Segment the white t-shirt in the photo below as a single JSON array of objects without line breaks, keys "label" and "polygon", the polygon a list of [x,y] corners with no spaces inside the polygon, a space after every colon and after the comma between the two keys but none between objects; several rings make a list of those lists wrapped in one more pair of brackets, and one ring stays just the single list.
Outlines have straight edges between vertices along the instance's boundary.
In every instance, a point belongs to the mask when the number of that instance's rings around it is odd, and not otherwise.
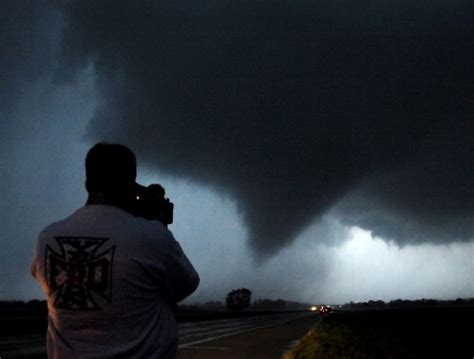
[{"label": "white t-shirt", "polygon": [[174,304],[191,294],[199,285],[199,276],[168,229],[159,222],[137,218],[117,207],[105,205],[88,205],[81,208],[68,218],[50,225],[41,232],[36,243],[32,272],[46,294],[49,314],[48,319],[47,346],[49,358],[172,358],[176,357],[177,337],[176,323],[172,310]]}]

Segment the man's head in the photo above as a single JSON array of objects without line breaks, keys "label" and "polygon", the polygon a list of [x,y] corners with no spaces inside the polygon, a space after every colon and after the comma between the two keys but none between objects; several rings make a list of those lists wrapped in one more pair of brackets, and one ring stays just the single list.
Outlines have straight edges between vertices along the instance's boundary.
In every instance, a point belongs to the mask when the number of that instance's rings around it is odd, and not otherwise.
[{"label": "man's head", "polygon": [[89,194],[96,193],[100,193],[110,198],[123,198],[134,187],[137,173],[135,156],[133,152],[125,146],[118,144],[114,144],[102,142],[93,146],[88,152],[85,163],[86,171],[86,188]]}]

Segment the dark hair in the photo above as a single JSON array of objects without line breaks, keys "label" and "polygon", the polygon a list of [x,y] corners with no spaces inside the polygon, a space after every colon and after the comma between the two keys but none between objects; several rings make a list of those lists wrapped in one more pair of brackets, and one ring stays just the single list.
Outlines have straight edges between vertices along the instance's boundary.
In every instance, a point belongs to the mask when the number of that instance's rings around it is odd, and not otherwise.
[{"label": "dark hair", "polygon": [[95,145],[88,151],[85,162],[86,172],[86,188],[89,193],[94,192],[98,192],[113,193],[122,191],[131,185],[135,183],[136,175],[136,159],[134,153],[124,145],[101,142]]}]

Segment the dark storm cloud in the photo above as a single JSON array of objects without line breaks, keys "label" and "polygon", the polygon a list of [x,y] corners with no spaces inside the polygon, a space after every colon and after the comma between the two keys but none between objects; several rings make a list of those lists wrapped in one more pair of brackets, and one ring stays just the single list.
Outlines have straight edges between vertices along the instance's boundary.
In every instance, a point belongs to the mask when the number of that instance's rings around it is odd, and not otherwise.
[{"label": "dark storm cloud", "polygon": [[464,117],[465,121],[453,121],[433,130],[420,146],[418,153],[400,167],[378,173],[361,186],[342,199],[334,208],[334,213],[347,224],[359,226],[371,230],[373,235],[395,240],[399,243],[430,242],[439,243],[474,239],[474,199],[473,186],[474,170],[473,161],[474,153],[472,119],[470,114],[462,115],[458,114],[458,119]]},{"label": "dark storm cloud", "polygon": [[54,67],[55,45],[57,48],[57,36],[60,25],[59,13],[53,8],[47,0],[1,0],[0,5],[0,112],[9,111],[18,100],[26,91],[31,81],[35,81]]},{"label": "dark storm cloud", "polygon": [[[397,239],[431,241],[433,231],[443,227],[442,240],[469,240],[473,234],[471,221],[473,212],[471,135],[474,94],[474,3],[470,1],[224,1],[82,1],[66,1],[64,8],[66,23],[61,66],[56,75],[58,80],[71,81],[85,65],[94,64],[103,102],[90,123],[88,135],[92,141],[105,139],[127,143],[147,165],[220,188],[236,198],[249,229],[250,243],[260,253],[272,253],[291,241],[305,226],[338,203],[337,211],[345,222],[363,226]],[[386,211],[393,214],[391,223],[383,223]],[[363,213],[351,213],[353,207],[359,208]],[[401,230],[397,224],[407,222]]]}]

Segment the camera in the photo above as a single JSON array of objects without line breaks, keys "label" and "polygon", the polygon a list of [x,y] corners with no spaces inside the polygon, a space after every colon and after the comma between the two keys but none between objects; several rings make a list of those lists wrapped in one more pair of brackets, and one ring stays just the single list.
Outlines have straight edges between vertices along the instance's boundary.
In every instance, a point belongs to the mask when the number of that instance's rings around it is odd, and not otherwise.
[{"label": "camera", "polygon": [[133,202],[131,211],[133,215],[150,220],[158,220],[166,226],[173,223],[173,216],[174,204],[169,199],[165,197],[165,190],[160,184],[152,184],[146,187],[136,183]]}]

